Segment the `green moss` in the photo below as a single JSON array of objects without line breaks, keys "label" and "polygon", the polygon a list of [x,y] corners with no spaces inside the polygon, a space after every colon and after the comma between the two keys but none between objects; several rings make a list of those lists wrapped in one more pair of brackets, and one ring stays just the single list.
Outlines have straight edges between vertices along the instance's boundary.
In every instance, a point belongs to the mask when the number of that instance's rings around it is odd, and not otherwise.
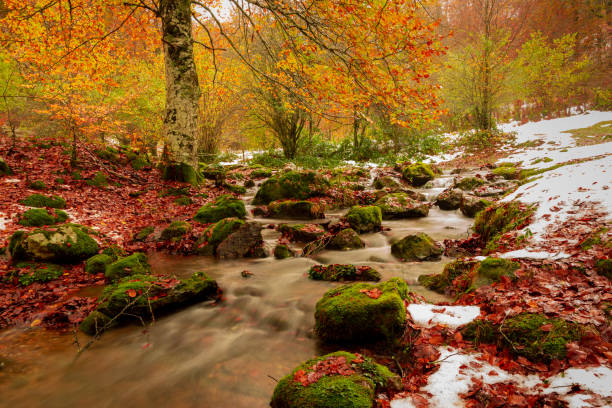
[{"label": "green moss", "polygon": [[461,179],[459,182],[455,183],[455,187],[465,191],[470,191],[485,184],[485,182],[483,179],[475,177],[468,177]]},{"label": "green moss", "polygon": [[187,206],[192,204],[193,202],[190,197],[179,197],[174,200],[174,204],[183,206]]},{"label": "green moss", "polygon": [[[376,363],[371,359],[350,353],[340,351],[307,361],[299,366],[291,373],[280,380],[275,388],[270,405],[273,408],[371,408],[374,404],[374,399],[376,392],[395,387],[399,381],[398,377],[391,372],[385,367]],[[342,364],[347,375],[326,373],[318,376],[317,371],[330,363],[336,365]],[[303,376],[321,377],[314,382],[304,385],[298,381]]]},{"label": "green moss", "polygon": [[96,241],[89,236],[89,230],[85,227],[75,224],[63,224],[57,228],[51,229],[37,229],[28,233],[21,231],[17,231],[11,238],[9,245],[9,249],[13,258],[17,259],[41,261],[50,261],[64,263],[77,263],[98,253],[98,245]]},{"label": "green moss", "polygon": [[460,207],[461,212],[465,217],[475,218],[480,212],[493,205],[493,202],[486,199],[471,195],[464,195],[461,202]]},{"label": "green moss", "polygon": [[381,274],[369,266],[361,266],[333,264],[334,265],[316,265],[311,267],[308,273],[310,278],[314,280],[337,281],[381,281]]},{"label": "green moss", "polygon": [[117,282],[106,287],[100,298],[101,302],[96,310],[89,315],[80,325],[80,329],[87,334],[96,335],[111,327],[122,324],[135,322],[139,323],[150,320],[159,315],[188,306],[195,303],[217,298],[219,291],[216,282],[201,272],[197,272],[187,279],[181,280],[175,284],[167,279],[161,279],[148,275],[135,275],[124,278]]},{"label": "green moss", "polygon": [[203,176],[207,179],[215,181],[215,184],[219,186],[223,184],[225,180],[227,175],[226,170],[223,166],[215,165],[210,165],[212,166],[203,167],[201,170]]},{"label": "green moss", "polygon": [[584,240],[580,245],[583,250],[587,250],[597,245],[602,245],[602,235],[606,234],[609,230],[609,228],[603,227],[597,230]]},{"label": "green moss", "polygon": [[342,230],[332,238],[330,242],[328,243],[327,248],[335,250],[340,250],[342,251],[365,248],[365,244],[354,230],[350,228],[347,228]]},{"label": "green moss", "polygon": [[49,212],[48,210],[41,208],[36,208],[25,211],[22,215],[17,223],[24,226],[30,226],[37,227],[55,224],[65,222],[69,216],[65,212],[60,210],[56,210],[53,212]]},{"label": "green moss", "polygon": [[391,343],[396,342],[403,332],[406,319],[405,299],[409,299],[408,289],[406,283],[402,279],[394,278],[388,281],[377,284],[361,283],[350,284],[329,290],[317,303],[315,311],[315,331],[320,339],[326,342],[339,343],[351,343],[362,344],[380,341]]},{"label": "green moss", "polygon": [[94,187],[103,188],[108,186],[109,180],[108,182],[108,177],[105,173],[99,172],[97,172],[94,176],[93,178],[87,180],[87,184]]},{"label": "green moss", "polygon": [[408,194],[401,192],[403,193],[397,193],[387,194],[375,202],[375,206],[378,206],[382,212],[382,218],[386,220],[389,219],[414,218],[423,217],[427,216],[429,212],[429,204],[412,199]]},{"label": "green moss", "polygon": [[124,249],[117,245],[113,244],[105,248],[101,253],[110,256],[113,260],[114,261],[121,257],[125,257],[127,255]]},{"label": "green moss", "polygon": [[47,186],[43,181],[37,180],[28,183],[28,188],[30,189],[39,190],[43,190],[47,189]]},{"label": "green moss", "polygon": [[407,166],[403,169],[402,174],[403,178],[411,185],[415,187],[420,187],[424,185],[429,181],[435,179],[435,174],[429,165],[422,163],[418,163],[416,164]]},{"label": "green moss", "polygon": [[166,164],[161,167],[162,175],[162,180],[167,180],[183,182],[188,183],[192,185],[198,185],[201,179],[199,175],[196,171],[191,165],[184,163],[175,163],[173,164]]},{"label": "green moss", "polygon": [[33,283],[44,283],[59,278],[64,272],[64,268],[58,265],[47,263],[37,263],[21,262],[16,265],[17,271],[9,275],[13,277],[17,277],[19,284],[23,286],[27,286]]},{"label": "green moss", "polygon": [[291,171],[284,174],[279,177],[275,177],[265,181],[260,187],[253,201],[253,205],[266,205],[271,202],[286,199],[291,199],[304,200],[313,197],[324,195],[330,187],[329,181],[319,174],[313,171],[299,172],[295,172]]},{"label": "green moss", "polygon": [[139,242],[144,241],[154,232],[155,228],[152,226],[149,226],[142,228],[139,232],[135,234],[134,238],[134,242],[135,241]]},{"label": "green moss", "polygon": [[440,259],[443,251],[435,242],[431,237],[423,233],[413,235],[409,235],[391,245],[391,251],[394,256],[405,261],[430,261]]},{"label": "green moss", "polygon": [[585,328],[577,324],[572,323],[559,318],[548,318],[541,314],[535,314],[523,313],[504,320],[500,325],[494,325],[477,321],[470,323],[464,330],[464,338],[478,342],[495,343],[509,347],[514,354],[523,356],[533,361],[549,362],[555,359],[563,360],[567,354],[567,343],[580,340],[586,332]]},{"label": "green moss", "polygon": [[0,176],[8,175],[12,175],[13,173],[12,169],[10,167],[3,158],[0,157]]},{"label": "green moss", "polygon": [[520,264],[509,260],[489,257],[488,257],[480,263],[476,269],[477,275],[471,287],[473,289],[488,285],[494,282],[498,282],[501,278],[503,276],[513,279],[515,278],[514,272],[520,268]]},{"label": "green moss", "polygon": [[317,224],[279,224],[278,230],[285,235],[289,237],[290,240],[297,242],[311,242],[316,240],[325,234],[325,229],[321,226]]},{"label": "green moss", "polygon": [[66,184],[66,180],[64,178],[60,177],[59,177],[55,179],[55,183],[60,184]]},{"label": "green moss", "polygon": [[245,194],[247,190],[246,187],[234,184],[225,184],[224,187],[232,193],[237,194]]},{"label": "green moss", "polygon": [[418,278],[419,283],[429,289],[441,293],[448,293],[448,288],[452,287],[454,280],[462,275],[467,277],[477,263],[473,261],[457,260],[445,265],[442,273],[438,274],[424,275],[420,275]]},{"label": "green moss", "polygon": [[104,273],[107,265],[111,264],[113,262],[113,258],[111,256],[104,254],[98,254],[93,256],[86,260],[85,267],[85,271],[91,274]]},{"label": "green moss", "polygon": [[240,218],[246,218],[246,209],[244,203],[240,200],[228,195],[219,197],[215,202],[207,204],[199,209],[195,215],[194,220],[201,223],[210,223],[217,222],[225,218],[235,217]]},{"label": "green moss", "polygon": [[525,224],[534,212],[534,208],[525,206],[517,202],[506,203],[492,206],[478,213],[475,220],[474,227],[474,231],[481,236],[482,240],[486,243],[488,249],[493,249],[503,234],[521,227]]},{"label": "green moss", "polygon": [[272,176],[272,171],[268,169],[260,168],[261,169],[256,169],[252,171],[250,175],[251,177],[256,179],[263,178],[268,178]]},{"label": "green moss", "polygon": [[56,196],[46,196],[39,194],[33,194],[21,200],[20,203],[26,206],[33,207],[43,208],[45,207],[62,209],[66,207],[66,202],[63,198]]},{"label": "green moss", "polygon": [[285,259],[294,257],[294,254],[288,246],[279,244],[278,246],[277,244],[274,250],[274,257],[277,259]]},{"label": "green moss", "polygon": [[144,253],[135,253],[129,256],[121,258],[107,266],[105,270],[105,276],[112,281],[116,281],[127,276],[134,275],[146,275],[150,273],[150,265],[148,264],[147,257]]},{"label": "green moss", "polygon": [[353,229],[359,233],[370,232],[374,232],[380,230],[382,222],[382,212],[379,206],[367,206],[363,207],[357,206],[353,206],[346,215],[345,218],[351,227]]},{"label": "green moss", "polygon": [[513,166],[503,166],[492,170],[492,174],[503,177],[504,179],[509,180],[519,179],[520,177],[520,170]]},{"label": "green moss", "polygon": [[307,201],[274,201],[268,205],[268,212],[270,217],[272,217],[302,219],[319,219],[325,217],[322,204],[320,204]]},{"label": "green moss", "polygon": [[178,197],[186,196],[187,197],[191,195],[190,188],[191,187],[181,187],[173,188],[175,187],[172,187],[165,189],[158,194],[161,197],[173,196]]},{"label": "green moss", "polygon": [[210,226],[201,236],[196,243],[196,252],[201,255],[214,255],[214,252],[217,246],[231,234],[246,222],[236,218],[226,218],[221,220],[214,225]]},{"label": "green moss", "polygon": [[150,167],[151,164],[146,155],[139,155],[131,160],[130,161],[130,165],[131,165],[133,169],[138,171],[148,167]]},{"label": "green moss", "polygon": [[119,160],[119,155],[117,150],[111,147],[107,147],[103,149],[96,149],[95,152],[98,157],[102,159],[113,163],[117,163]]},{"label": "green moss", "polygon": [[610,259],[600,259],[596,262],[595,267],[595,271],[596,269],[597,273],[611,280],[612,280],[612,260]]},{"label": "green moss", "polygon": [[192,227],[188,222],[182,221],[174,221],[166,228],[162,231],[161,235],[160,240],[165,241],[178,239],[182,237],[191,231]]},{"label": "green moss", "polygon": [[383,176],[381,177],[377,177],[374,181],[373,186],[377,189],[391,188],[392,189],[399,189],[402,187],[393,177],[387,176]]}]

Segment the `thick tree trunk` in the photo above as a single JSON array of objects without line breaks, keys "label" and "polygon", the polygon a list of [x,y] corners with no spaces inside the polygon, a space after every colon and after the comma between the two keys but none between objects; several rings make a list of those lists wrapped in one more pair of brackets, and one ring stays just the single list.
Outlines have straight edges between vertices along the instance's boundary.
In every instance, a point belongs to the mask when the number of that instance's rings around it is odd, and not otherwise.
[{"label": "thick tree trunk", "polygon": [[159,9],[162,22],[162,37],[164,47],[166,87],[166,104],[164,124],[164,134],[166,143],[169,148],[169,166],[175,169],[168,174],[169,178],[177,178],[181,181],[192,182],[192,175],[180,176],[184,169],[191,167],[187,172],[194,172],[197,168],[197,141],[198,107],[200,92],[196,68],[194,60],[190,0],[161,0]]}]

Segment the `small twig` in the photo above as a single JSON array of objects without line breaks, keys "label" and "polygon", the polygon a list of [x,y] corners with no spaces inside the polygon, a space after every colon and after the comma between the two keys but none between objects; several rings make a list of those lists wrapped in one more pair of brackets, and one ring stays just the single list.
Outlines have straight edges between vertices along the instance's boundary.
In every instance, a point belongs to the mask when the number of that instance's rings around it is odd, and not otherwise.
[{"label": "small twig", "polygon": [[278,380],[270,375],[268,375],[266,376],[278,383],[279,380]]}]

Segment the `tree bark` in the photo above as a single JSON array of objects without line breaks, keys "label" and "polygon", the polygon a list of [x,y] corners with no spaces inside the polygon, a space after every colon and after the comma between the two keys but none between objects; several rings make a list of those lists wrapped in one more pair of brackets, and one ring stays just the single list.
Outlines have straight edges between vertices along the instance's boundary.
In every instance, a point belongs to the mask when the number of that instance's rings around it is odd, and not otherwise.
[{"label": "tree bark", "polygon": [[166,103],[164,125],[164,135],[169,151],[169,165],[182,167],[190,166],[197,170],[197,140],[198,108],[200,93],[197,73],[194,59],[190,0],[161,0],[159,10],[162,23],[162,38],[164,51],[166,78]]}]

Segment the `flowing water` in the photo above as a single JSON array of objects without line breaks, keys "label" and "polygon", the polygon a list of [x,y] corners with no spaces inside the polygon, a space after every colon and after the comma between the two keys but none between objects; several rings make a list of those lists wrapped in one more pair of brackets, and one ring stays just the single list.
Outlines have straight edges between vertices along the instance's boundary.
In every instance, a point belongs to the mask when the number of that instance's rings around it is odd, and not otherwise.
[{"label": "flowing water", "polygon": [[[440,272],[449,259],[423,263],[400,263],[390,254],[390,241],[415,232],[425,232],[437,240],[464,237],[472,221],[457,212],[444,212],[433,206],[427,218],[383,222],[391,231],[362,235],[367,245],[365,249],[345,252],[323,251],[313,259],[297,258],[279,261],[272,258],[217,261],[209,257],[175,256],[159,253],[150,257],[154,272],[187,276],[196,271],[204,271],[216,280],[225,293],[219,305],[200,304],[158,320],[146,328],[131,326],[108,331],[76,360],[75,333],[60,334],[40,329],[11,329],[0,332],[0,407],[7,407],[164,407],[218,407],[247,408],[267,406],[277,379],[285,375],[301,362],[321,353],[312,335],[315,304],[324,292],[338,284],[309,280],[306,274],[310,266],[320,263],[368,264],[379,270],[384,278],[400,277],[406,280],[413,290],[432,302],[449,300],[419,286],[416,280],[420,274]],[[421,191],[432,198],[451,180],[441,178],[433,188]],[[263,229],[267,247],[273,247],[280,234],[271,229]],[[78,333],[78,340],[82,346],[90,339]],[[265,225],[281,220],[258,219]],[[244,270],[251,272],[251,277],[243,278],[240,273]],[[327,218],[338,218],[342,212],[330,213]]]}]

